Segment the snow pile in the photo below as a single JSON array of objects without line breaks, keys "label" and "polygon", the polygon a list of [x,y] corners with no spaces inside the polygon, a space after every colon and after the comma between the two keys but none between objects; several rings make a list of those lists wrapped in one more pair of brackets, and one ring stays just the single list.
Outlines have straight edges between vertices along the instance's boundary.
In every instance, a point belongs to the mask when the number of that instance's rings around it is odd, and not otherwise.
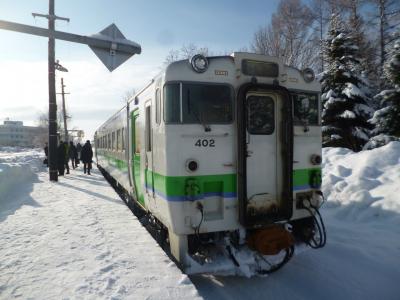
[{"label": "snow pile", "polygon": [[394,222],[400,224],[400,149],[400,142],[392,142],[382,147],[371,150],[354,153],[350,150],[342,148],[324,148],[323,153],[323,191],[327,199],[326,208],[337,208],[336,216],[341,219],[345,218],[349,220],[364,221]]},{"label": "snow pile", "polygon": [[44,170],[43,162],[44,156],[43,152],[38,149],[31,149],[7,147],[0,147],[0,212],[4,209],[3,205],[9,207],[11,203],[8,200],[13,197],[16,191],[21,188],[26,188],[33,185],[31,184],[37,180],[37,172]]}]

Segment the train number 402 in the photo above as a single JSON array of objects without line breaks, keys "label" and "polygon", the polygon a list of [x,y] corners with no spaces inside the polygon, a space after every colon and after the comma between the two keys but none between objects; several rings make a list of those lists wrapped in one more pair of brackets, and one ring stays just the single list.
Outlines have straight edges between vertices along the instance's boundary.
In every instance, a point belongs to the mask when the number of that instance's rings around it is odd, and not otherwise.
[{"label": "train number 402", "polygon": [[215,140],[213,139],[198,139],[195,144],[196,147],[215,147]]}]

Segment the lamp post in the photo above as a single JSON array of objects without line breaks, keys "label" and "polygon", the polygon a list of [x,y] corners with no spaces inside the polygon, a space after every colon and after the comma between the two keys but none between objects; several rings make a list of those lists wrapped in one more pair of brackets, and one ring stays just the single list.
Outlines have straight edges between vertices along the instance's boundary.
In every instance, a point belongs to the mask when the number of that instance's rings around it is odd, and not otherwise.
[{"label": "lamp post", "polygon": [[[64,84],[63,78],[61,78],[61,93],[56,93],[62,95],[62,104],[63,116],[64,128],[65,140],[68,144],[68,137],[67,122],[67,118],[65,104],[65,94],[69,94],[70,93],[65,93],[64,90],[65,85]],[[55,68],[57,71],[64,72],[68,72],[68,69],[63,66],[59,63],[59,61],[58,59],[55,63]]]}]

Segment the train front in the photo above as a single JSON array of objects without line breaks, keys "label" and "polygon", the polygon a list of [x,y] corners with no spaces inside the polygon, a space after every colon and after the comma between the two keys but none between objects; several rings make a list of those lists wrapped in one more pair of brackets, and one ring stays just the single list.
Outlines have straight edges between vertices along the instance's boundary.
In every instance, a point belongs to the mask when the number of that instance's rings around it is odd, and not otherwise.
[{"label": "train front", "polygon": [[176,62],[169,66],[165,74],[164,96],[165,146],[165,168],[166,180],[164,193],[168,204],[169,241],[172,253],[188,273],[210,272],[214,273],[247,275],[271,273],[287,263],[294,253],[295,245],[306,244],[316,248],[322,247],[325,242],[323,224],[318,211],[321,201],[320,185],[321,171],[321,138],[319,108],[319,85],[313,80],[309,81],[301,71],[284,66],[277,58],[245,53],[235,53],[231,56],[208,58],[198,55],[192,58],[190,62]]}]

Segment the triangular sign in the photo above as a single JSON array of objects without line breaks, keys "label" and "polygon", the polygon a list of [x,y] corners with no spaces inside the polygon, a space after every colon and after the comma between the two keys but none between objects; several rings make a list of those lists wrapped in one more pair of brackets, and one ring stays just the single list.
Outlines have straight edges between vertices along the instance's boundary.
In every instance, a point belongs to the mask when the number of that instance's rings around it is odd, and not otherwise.
[{"label": "triangular sign", "polygon": [[124,36],[120,31],[115,24],[111,24],[99,33],[91,36],[91,37],[104,40],[109,41],[117,45],[117,49],[106,49],[93,46],[89,46],[93,51],[96,55],[103,63],[108,69],[111,72],[135,54],[133,53],[123,53],[118,51],[118,44],[125,44],[134,45],[140,47],[139,45],[128,40],[126,40]]}]

